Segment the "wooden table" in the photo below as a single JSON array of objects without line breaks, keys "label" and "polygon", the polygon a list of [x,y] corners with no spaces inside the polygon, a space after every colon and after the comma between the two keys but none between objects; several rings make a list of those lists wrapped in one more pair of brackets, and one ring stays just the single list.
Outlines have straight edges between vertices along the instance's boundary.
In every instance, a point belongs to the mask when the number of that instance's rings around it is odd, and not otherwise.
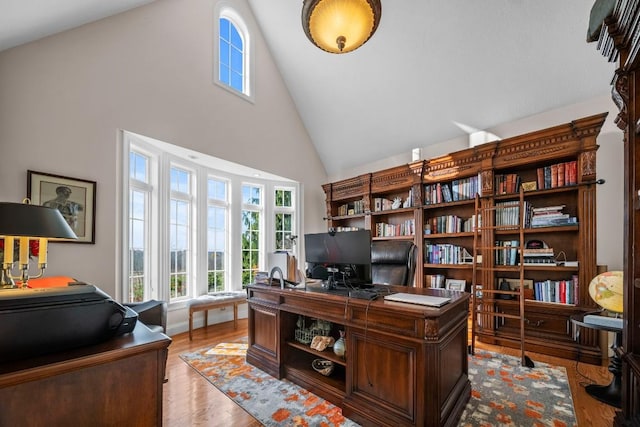
[{"label": "wooden table", "polygon": [[[407,287],[386,287],[388,291],[450,296],[453,301],[439,308],[384,301],[382,296],[373,301],[351,298],[341,292],[294,289],[254,285],[248,288],[249,347],[246,361],[278,378],[286,378],[341,407],[345,416],[364,425],[389,426],[455,426],[470,396],[471,386],[468,378],[467,329],[469,294],[436,289],[422,289]],[[340,330],[345,331],[346,345],[346,358],[337,357],[330,349],[319,352],[296,340],[296,330],[312,323],[312,318],[331,322],[330,335],[337,339]],[[316,357],[333,361],[336,368],[330,376],[324,376],[312,370],[311,363]]]},{"label": "wooden table", "polygon": [[153,332],[139,321],[133,332],[111,339],[100,344],[14,362],[0,364],[0,426],[124,426],[153,427],[162,425],[162,389],[165,372],[168,349],[172,339],[161,333]]}]

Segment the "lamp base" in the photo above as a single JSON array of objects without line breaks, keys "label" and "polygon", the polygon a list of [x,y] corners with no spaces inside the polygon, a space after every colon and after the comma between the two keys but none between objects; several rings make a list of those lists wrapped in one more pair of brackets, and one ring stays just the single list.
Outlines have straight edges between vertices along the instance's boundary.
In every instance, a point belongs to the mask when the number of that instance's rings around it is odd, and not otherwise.
[{"label": "lamp base", "polygon": [[17,287],[13,279],[9,273],[9,269],[0,269],[0,289],[10,289],[17,288]]}]

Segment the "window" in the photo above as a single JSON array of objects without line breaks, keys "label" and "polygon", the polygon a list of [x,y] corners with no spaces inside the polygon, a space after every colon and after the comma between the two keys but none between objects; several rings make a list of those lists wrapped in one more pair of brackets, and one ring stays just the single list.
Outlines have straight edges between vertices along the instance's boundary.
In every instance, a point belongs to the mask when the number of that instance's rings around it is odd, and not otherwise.
[{"label": "window", "polygon": [[170,173],[170,185],[171,195],[169,203],[170,269],[170,299],[185,297],[189,294],[189,283],[193,273],[190,263],[191,251],[191,241],[190,237],[192,229],[191,213],[192,209],[191,194],[191,172],[176,167],[172,167]]},{"label": "window", "polygon": [[244,184],[242,187],[242,202],[243,206],[242,211],[242,282],[243,286],[252,283],[255,273],[258,271],[261,264],[261,227],[262,197],[262,187],[250,184]]},{"label": "window", "polygon": [[227,6],[219,6],[217,17],[217,51],[214,77],[216,82],[221,86],[252,101],[253,97],[251,70],[252,65],[251,56],[251,42],[250,33],[244,20],[235,10]]},{"label": "window", "polygon": [[240,92],[244,92],[244,62],[243,41],[238,31],[233,23],[226,18],[220,18],[219,56],[219,78],[221,82]]},{"label": "window", "polygon": [[150,282],[148,274],[149,256],[149,243],[148,239],[149,219],[149,203],[151,191],[149,184],[149,158],[141,153],[131,151],[129,157],[129,176],[130,180],[129,201],[129,208],[128,212],[129,218],[128,281],[129,301],[136,302],[143,301],[148,295]]},{"label": "window", "polygon": [[238,175],[239,165],[209,156],[205,162],[193,162],[194,158],[203,159],[203,154],[125,131],[122,140],[125,145],[122,151],[123,178],[121,223],[122,229],[121,265],[122,299],[129,302],[157,299],[166,300],[177,309],[182,309],[187,300],[209,292],[239,290],[244,285],[252,282],[256,271],[268,268],[268,253],[275,251],[277,238],[281,247],[287,247],[299,226],[297,222],[298,184],[283,178],[279,180],[260,179],[252,176],[250,181],[245,181],[248,175]]},{"label": "window", "polygon": [[294,223],[293,212],[293,190],[289,189],[282,189],[276,188],[275,193],[275,198],[274,202],[275,206],[275,250],[284,250],[289,251],[293,250],[293,241],[295,238],[294,236],[292,240]]},{"label": "window", "polygon": [[225,290],[225,280],[227,244],[227,237],[228,195],[227,182],[223,180],[215,178],[209,178],[207,185],[208,198],[207,213],[207,280],[209,292],[221,291]]}]

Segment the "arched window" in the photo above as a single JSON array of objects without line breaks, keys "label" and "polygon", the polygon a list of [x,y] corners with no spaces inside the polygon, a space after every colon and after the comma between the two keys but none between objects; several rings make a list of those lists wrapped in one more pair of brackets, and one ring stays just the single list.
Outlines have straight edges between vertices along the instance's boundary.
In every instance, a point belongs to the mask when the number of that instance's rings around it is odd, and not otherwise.
[{"label": "arched window", "polygon": [[252,100],[251,65],[251,41],[247,26],[239,14],[228,6],[220,6],[217,15],[217,50],[215,72],[215,81],[223,87],[232,89],[235,93],[241,94]]}]

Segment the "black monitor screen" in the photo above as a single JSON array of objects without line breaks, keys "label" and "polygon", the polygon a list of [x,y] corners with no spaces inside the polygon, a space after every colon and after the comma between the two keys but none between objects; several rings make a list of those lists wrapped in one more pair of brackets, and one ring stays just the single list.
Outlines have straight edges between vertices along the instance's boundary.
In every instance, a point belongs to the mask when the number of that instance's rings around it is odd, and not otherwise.
[{"label": "black monitor screen", "polygon": [[305,260],[310,266],[314,266],[334,267],[341,272],[348,271],[352,279],[359,279],[365,281],[370,281],[371,245],[371,234],[369,230],[352,231],[311,234],[305,234]]}]

